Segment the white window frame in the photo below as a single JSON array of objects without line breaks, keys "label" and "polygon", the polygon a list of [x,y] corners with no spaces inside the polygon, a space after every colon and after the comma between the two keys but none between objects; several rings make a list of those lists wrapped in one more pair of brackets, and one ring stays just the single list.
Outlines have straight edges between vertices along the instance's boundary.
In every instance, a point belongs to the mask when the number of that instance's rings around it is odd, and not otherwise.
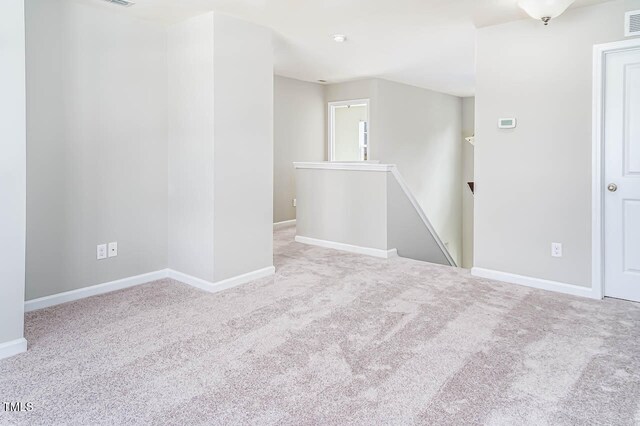
[{"label": "white window frame", "polygon": [[352,99],[354,100],[334,101],[328,103],[328,151],[328,162],[335,162],[335,109],[339,107],[354,106],[366,106],[367,110],[367,150],[368,160],[371,160],[371,134],[370,111],[370,99]]}]

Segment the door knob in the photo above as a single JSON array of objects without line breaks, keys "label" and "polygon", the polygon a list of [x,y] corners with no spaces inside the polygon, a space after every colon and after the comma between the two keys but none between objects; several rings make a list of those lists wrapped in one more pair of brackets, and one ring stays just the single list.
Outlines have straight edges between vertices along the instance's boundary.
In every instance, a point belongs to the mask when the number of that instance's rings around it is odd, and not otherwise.
[{"label": "door knob", "polygon": [[607,189],[611,192],[616,192],[617,190],[618,189],[616,184],[612,183],[608,185]]}]

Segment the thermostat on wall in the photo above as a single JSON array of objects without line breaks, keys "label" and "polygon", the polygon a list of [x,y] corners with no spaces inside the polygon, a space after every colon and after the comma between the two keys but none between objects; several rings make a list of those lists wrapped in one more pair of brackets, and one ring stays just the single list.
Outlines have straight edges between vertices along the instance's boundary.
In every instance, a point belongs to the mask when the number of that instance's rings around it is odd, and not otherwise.
[{"label": "thermostat on wall", "polygon": [[498,122],[498,128],[503,129],[512,129],[516,127],[516,119],[514,118],[500,118]]}]

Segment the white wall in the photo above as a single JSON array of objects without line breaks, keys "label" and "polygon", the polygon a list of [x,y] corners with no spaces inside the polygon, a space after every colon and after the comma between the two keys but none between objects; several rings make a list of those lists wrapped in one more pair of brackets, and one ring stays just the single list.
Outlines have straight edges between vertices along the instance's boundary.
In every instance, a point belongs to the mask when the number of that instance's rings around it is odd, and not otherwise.
[{"label": "white wall", "polygon": [[[26,0],[27,130],[27,300],[165,268],[167,255],[167,115],[166,32],[163,26],[68,0]],[[96,244],[119,242],[118,257],[96,261]]]},{"label": "white wall", "polygon": [[273,60],[272,34],[268,29],[220,14],[214,14],[214,89],[215,95],[214,164],[214,250],[215,264],[214,275],[216,281],[264,268],[273,266]]},{"label": "white wall", "polygon": [[387,172],[375,171],[308,169],[296,169],[296,181],[298,200],[297,235],[305,237],[369,248],[384,250],[396,248],[387,246]]},{"label": "white wall", "polygon": [[298,201],[297,237],[312,239],[358,247],[385,251],[396,249],[399,256],[435,263],[447,265],[451,264],[427,225],[422,218],[422,213],[415,207],[414,202],[404,190],[405,185],[394,166],[361,164],[343,165],[336,169],[334,164],[324,162],[320,163],[297,163],[296,168],[296,177]]},{"label": "white wall", "polygon": [[462,259],[462,197],[460,192],[462,172],[462,146],[460,142],[462,109],[461,99],[457,97],[380,79],[369,79],[326,86],[326,102],[370,98],[370,145],[371,159],[396,165],[437,232],[447,245],[456,263],[460,264]]},{"label": "white wall", "polygon": [[[27,0],[26,9],[28,141],[27,236],[27,299],[40,297],[171,267],[176,270],[212,281],[272,265],[272,154],[273,67],[270,31],[229,17],[208,14],[170,28],[71,0]],[[96,261],[97,243],[119,242],[118,257]],[[214,128],[213,116],[220,118]]]},{"label": "white wall", "polygon": [[[623,39],[624,11],[640,9],[639,0],[621,0],[571,10],[551,22],[548,27],[529,19],[478,30],[477,61],[475,175],[476,176],[474,266],[582,286],[591,286],[591,197],[592,53],[593,45]],[[513,130],[498,130],[496,124],[499,117],[517,117],[519,126]],[[560,242],[564,245],[563,258],[551,258],[551,242]]]},{"label": "white wall", "polygon": [[398,256],[439,264],[451,265],[438,243],[436,239],[425,225],[419,213],[393,174],[388,173],[387,180],[387,187],[388,247],[397,249]]},{"label": "white wall", "polygon": [[461,265],[462,255],[462,199],[460,191],[462,173],[461,142],[460,144],[462,110],[460,98],[415,87],[383,80],[379,80],[377,94],[377,123],[372,123],[372,132],[376,132],[371,150],[374,158],[388,164],[396,164],[409,187],[457,264]]},{"label": "white wall", "polygon": [[272,247],[273,211],[273,55],[270,30],[216,13],[209,13],[172,26],[169,31],[169,102],[171,110],[169,117],[169,268],[210,282],[214,282],[273,266]]},{"label": "white wall", "polygon": [[463,242],[462,265],[465,269],[473,267],[473,218],[474,196],[469,187],[468,182],[474,182],[474,146],[464,139],[475,134],[475,98],[469,97],[462,100],[462,137],[461,139],[462,149],[462,238]]},{"label": "white wall", "polygon": [[[24,314],[25,269],[26,187],[26,158],[25,73],[25,25],[23,0],[4,0],[0,5],[0,74],[0,116],[0,135],[2,150],[0,157],[0,244],[0,275],[2,281],[0,303],[0,345],[23,338]],[[11,354],[16,350],[0,348],[0,358]]]},{"label": "white wall", "polygon": [[377,87],[378,79],[363,79],[342,83],[330,84],[325,86],[325,94],[327,102],[375,98],[377,93]]},{"label": "white wall", "polygon": [[[380,121],[377,114],[378,101],[377,103],[379,79],[365,79],[342,83],[325,85],[325,104],[336,101],[342,101],[360,99],[369,99],[369,131],[368,140],[370,148],[370,159],[375,160],[382,160],[378,157],[376,149],[378,148],[376,144],[377,130],[376,126],[378,126]],[[326,134],[324,143],[325,145],[325,158],[328,158],[328,146]],[[328,126],[327,108],[325,105],[325,120]]]},{"label": "white wall", "polygon": [[169,154],[168,169],[168,268],[213,282],[214,275],[214,82],[214,14],[208,13],[171,26],[168,30],[168,80],[169,91],[168,150]]},{"label": "white wall", "polygon": [[283,77],[275,76],[274,81],[274,196],[273,207],[274,223],[296,219],[296,210],[293,206],[292,201],[295,197],[295,183],[293,162],[302,162],[323,161],[325,157],[326,146],[325,133],[325,117],[324,86]]}]

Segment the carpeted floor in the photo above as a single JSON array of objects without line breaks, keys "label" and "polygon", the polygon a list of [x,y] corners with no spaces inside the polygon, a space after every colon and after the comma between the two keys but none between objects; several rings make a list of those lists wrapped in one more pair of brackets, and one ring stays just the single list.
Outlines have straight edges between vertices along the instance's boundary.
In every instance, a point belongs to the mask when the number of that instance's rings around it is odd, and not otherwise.
[{"label": "carpeted floor", "polygon": [[467,271],[401,259],[382,260],[293,243],[293,228],[276,232],[276,276],[213,295],[169,279],[32,313],[26,318],[26,336],[30,345],[29,352],[0,362],[0,401],[33,402],[33,411],[9,414],[0,408],[0,424],[72,424],[95,425],[173,424],[177,425],[262,424],[502,424],[640,424],[640,305],[616,300],[594,301],[473,278]]}]

